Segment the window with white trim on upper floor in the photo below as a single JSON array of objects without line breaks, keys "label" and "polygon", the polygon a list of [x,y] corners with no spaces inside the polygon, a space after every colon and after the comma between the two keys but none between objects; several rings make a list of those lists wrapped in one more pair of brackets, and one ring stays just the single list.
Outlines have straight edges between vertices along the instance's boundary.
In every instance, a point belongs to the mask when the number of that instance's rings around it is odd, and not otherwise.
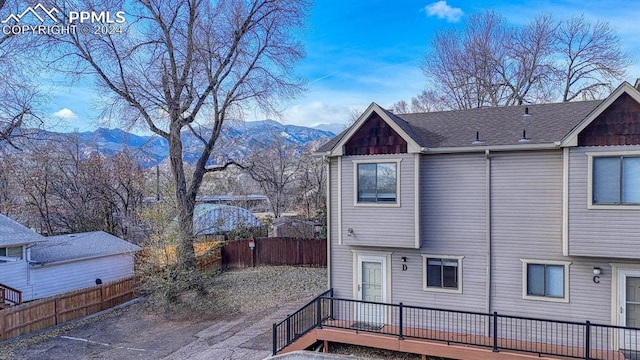
[{"label": "window with white trim on upper floor", "polygon": [[354,177],[356,190],[355,197],[355,205],[391,205],[395,206],[399,205],[399,174],[400,160],[386,160],[378,161],[362,160],[360,161],[354,161],[355,169]]},{"label": "window with white trim on upper floor", "polygon": [[624,205],[640,205],[640,155],[618,155],[614,156],[592,156],[592,174],[591,205],[611,205],[615,206]]},{"label": "window with white trim on upper floor", "polygon": [[423,260],[423,290],[428,291],[462,293],[462,256],[436,255],[432,255],[422,254]]},{"label": "window with white trim on upper floor", "polygon": [[570,262],[562,261],[540,260],[528,260],[522,259],[523,267],[523,298],[527,299],[562,302],[568,302],[568,296],[569,288],[568,284],[569,278],[569,268]]},{"label": "window with white trim on upper floor", "polygon": [[0,247],[0,263],[3,262],[11,262],[15,261],[20,260],[23,258],[23,251],[22,246],[17,246],[13,247]]}]

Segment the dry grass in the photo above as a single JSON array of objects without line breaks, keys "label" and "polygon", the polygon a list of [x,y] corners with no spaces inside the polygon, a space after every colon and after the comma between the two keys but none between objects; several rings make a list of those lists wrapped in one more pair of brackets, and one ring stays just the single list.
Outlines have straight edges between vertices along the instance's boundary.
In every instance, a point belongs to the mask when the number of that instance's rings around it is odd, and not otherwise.
[{"label": "dry grass", "polygon": [[170,305],[167,309],[165,303],[148,302],[157,311],[162,307],[167,315],[171,317],[186,320],[196,317],[206,319],[217,318],[242,313],[250,313],[278,307],[280,304],[310,297],[326,290],[327,286],[326,268],[297,267],[287,266],[266,266],[246,269],[234,270],[211,275],[205,279],[207,294],[203,296],[193,291],[184,292],[178,298],[178,302]]}]

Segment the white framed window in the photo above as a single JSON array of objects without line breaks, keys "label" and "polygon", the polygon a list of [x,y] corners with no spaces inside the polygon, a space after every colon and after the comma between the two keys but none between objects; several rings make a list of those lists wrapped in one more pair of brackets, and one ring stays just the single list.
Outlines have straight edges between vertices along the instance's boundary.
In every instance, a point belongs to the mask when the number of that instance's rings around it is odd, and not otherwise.
[{"label": "white framed window", "polygon": [[616,209],[628,207],[633,208],[640,208],[640,153],[636,152],[626,152],[622,153],[607,153],[587,154],[589,157],[589,171],[588,208],[607,208]]},{"label": "white framed window", "polygon": [[527,299],[560,302],[569,302],[569,266],[572,262],[563,261],[543,260],[521,259],[523,266],[523,298]]},{"label": "white framed window", "polygon": [[440,255],[422,254],[423,260],[423,290],[428,291],[462,293],[462,264],[463,256]]},{"label": "white framed window", "polygon": [[23,259],[23,251],[22,246],[16,246],[12,247],[0,247],[0,262],[12,262]]},{"label": "white framed window", "polygon": [[354,205],[381,206],[399,206],[400,202],[399,196],[400,192],[400,160],[391,160],[358,160],[354,161]]}]

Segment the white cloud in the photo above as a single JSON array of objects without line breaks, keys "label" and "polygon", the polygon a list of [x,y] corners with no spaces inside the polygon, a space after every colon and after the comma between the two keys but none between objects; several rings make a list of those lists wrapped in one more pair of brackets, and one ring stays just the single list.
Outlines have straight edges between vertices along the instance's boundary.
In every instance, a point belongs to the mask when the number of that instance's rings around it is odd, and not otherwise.
[{"label": "white cloud", "polygon": [[349,108],[341,104],[339,105],[328,105],[327,103],[320,101],[313,101],[311,102],[301,103],[288,107],[283,113],[284,123],[296,124],[306,126],[315,126],[321,124],[325,124],[346,123],[349,118]]},{"label": "white cloud", "polygon": [[445,19],[449,22],[455,22],[459,21],[463,14],[463,11],[459,8],[454,8],[447,4],[446,0],[441,0],[426,6],[425,9],[429,17],[430,16],[435,16],[441,19]]},{"label": "white cloud", "polygon": [[55,116],[61,119],[68,120],[76,119],[77,115],[71,110],[67,108],[64,108],[52,114]]}]

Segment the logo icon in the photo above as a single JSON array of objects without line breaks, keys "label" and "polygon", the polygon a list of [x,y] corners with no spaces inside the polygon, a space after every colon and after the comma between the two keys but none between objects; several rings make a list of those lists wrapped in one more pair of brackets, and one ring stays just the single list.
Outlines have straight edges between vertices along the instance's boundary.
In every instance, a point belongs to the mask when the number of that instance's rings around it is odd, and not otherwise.
[{"label": "logo icon", "polygon": [[6,23],[12,21],[19,23],[23,17],[30,13],[38,19],[41,23],[45,23],[45,18],[38,13],[41,12],[45,14],[52,20],[57,23],[58,19],[54,16],[60,11],[54,7],[48,10],[42,5],[39,3],[33,7],[29,6],[23,12],[19,14],[11,14],[4,20],[0,23]]}]

